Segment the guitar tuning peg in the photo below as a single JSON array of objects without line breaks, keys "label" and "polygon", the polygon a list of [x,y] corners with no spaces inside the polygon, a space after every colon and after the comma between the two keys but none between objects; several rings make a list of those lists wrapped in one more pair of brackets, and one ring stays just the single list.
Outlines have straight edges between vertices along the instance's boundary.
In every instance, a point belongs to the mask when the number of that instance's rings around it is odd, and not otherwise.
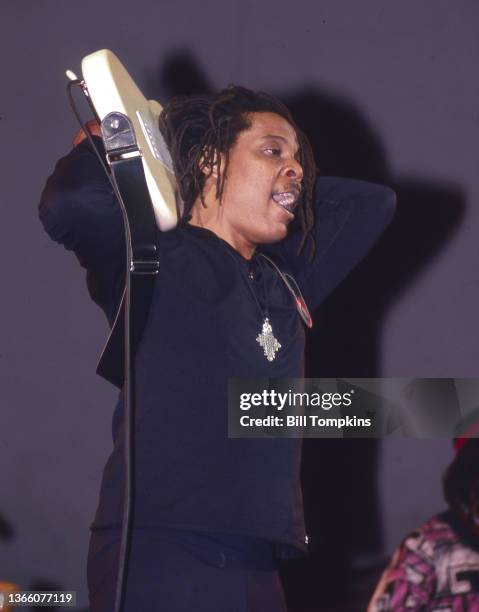
[{"label": "guitar tuning peg", "polygon": [[68,69],[65,72],[66,77],[71,81],[77,81],[79,80],[77,76],[72,70]]}]

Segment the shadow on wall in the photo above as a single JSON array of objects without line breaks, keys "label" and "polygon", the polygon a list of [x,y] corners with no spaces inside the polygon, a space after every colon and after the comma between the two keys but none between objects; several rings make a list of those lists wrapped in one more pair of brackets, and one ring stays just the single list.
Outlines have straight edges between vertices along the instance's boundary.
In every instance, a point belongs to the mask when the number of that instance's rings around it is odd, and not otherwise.
[{"label": "shadow on wall", "polygon": [[[392,175],[383,145],[373,126],[368,123],[354,104],[315,86],[293,92],[284,92],[279,96],[291,110],[298,123],[310,138],[321,174],[355,178],[385,184],[394,188],[398,196],[398,211],[394,221],[371,252],[322,306],[307,344],[307,377],[375,377],[381,374],[380,340],[383,322],[389,308],[417,277],[427,269],[456,232],[464,215],[464,196],[461,188],[423,181],[420,177],[402,179]],[[303,457],[303,486],[307,527],[310,538],[310,555],[308,559],[287,565],[283,575],[289,605],[293,611],[322,602],[331,608],[331,604],[351,598],[361,605],[354,593],[348,593],[348,585],[354,585],[358,574],[374,572],[380,566],[382,547],[377,485],[379,441],[343,439],[339,440],[305,440]],[[145,90],[151,97],[167,101],[171,96],[210,92],[212,82],[187,51],[180,51],[167,57],[157,74],[148,75],[144,80]],[[404,363],[408,364],[408,349],[404,347]]]},{"label": "shadow on wall", "polygon": [[[404,179],[392,176],[384,149],[377,134],[351,103],[317,89],[309,89],[287,97],[286,101],[298,122],[311,139],[320,171],[323,175],[345,176],[389,185],[395,189],[398,199],[397,215],[372,251],[320,308],[319,322],[308,337],[306,375],[312,377],[375,377],[381,375],[381,335],[383,323],[389,308],[426,269],[454,235],[459,227],[466,209],[462,189],[423,181],[419,177]],[[312,545],[310,559],[288,569],[287,574],[291,581],[291,599],[293,603],[330,602],[356,596],[346,592],[348,586],[356,584],[359,575],[369,576],[381,564],[382,540],[377,477],[380,443],[376,440],[310,440],[305,441],[303,452],[303,486],[306,519]],[[405,346],[403,362],[406,370],[410,352]]]},{"label": "shadow on wall", "polygon": [[4,541],[6,542],[14,539],[15,531],[12,525],[4,516],[0,515],[0,541]]}]

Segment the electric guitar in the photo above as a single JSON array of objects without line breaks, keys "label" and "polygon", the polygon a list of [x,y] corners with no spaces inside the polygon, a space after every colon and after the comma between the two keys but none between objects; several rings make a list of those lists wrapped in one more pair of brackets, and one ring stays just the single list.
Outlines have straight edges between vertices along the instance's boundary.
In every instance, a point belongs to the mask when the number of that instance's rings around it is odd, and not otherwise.
[{"label": "electric guitar", "polygon": [[[129,350],[133,356],[140,342],[147,318],[154,286],[154,279],[159,269],[156,241],[157,227],[164,232],[175,227],[181,214],[181,202],[178,192],[171,157],[158,125],[162,107],[157,101],[147,100],[120,61],[111,51],[103,49],[84,57],[81,64],[83,80],[81,86],[101,124],[102,135],[112,176],[128,231],[129,274],[130,284],[126,285],[109,337],[103,350],[97,368],[97,373],[121,389],[125,379],[125,336],[124,323],[127,304],[131,314]],[[129,298],[126,297],[126,286],[130,286]]]},{"label": "electric guitar", "polygon": [[171,157],[165,142],[158,128],[158,120],[163,108],[156,100],[147,100],[118,58],[110,50],[102,49],[84,57],[81,63],[85,92],[92,103],[101,122],[112,112],[118,112],[128,117],[134,130],[137,146],[140,151],[144,174],[155,216],[157,226],[164,231],[172,229],[177,223],[181,205],[176,184]]}]

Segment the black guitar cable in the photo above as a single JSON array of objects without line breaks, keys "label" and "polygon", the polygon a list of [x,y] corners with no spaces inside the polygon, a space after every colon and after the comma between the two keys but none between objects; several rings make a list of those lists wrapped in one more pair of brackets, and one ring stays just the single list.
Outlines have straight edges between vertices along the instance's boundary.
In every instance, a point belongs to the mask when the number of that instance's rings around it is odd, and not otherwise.
[{"label": "black guitar cable", "polygon": [[132,260],[131,243],[126,211],[120,192],[107,167],[87,127],[83,122],[73,99],[72,88],[76,86],[80,86],[94,114],[98,118],[89,98],[83,87],[83,82],[78,79],[71,79],[67,85],[67,93],[73,112],[98,158],[106,174],[121,207],[124,219],[125,238],[127,251],[126,264],[126,282],[124,298],[124,406],[124,413],[123,417],[125,426],[124,443],[124,456],[125,478],[124,501],[121,534],[120,554],[119,555],[114,612],[122,612],[124,603],[127,579],[129,550],[131,542],[131,530],[133,521],[134,499],[134,403],[135,393],[133,359],[131,352],[131,280]]}]

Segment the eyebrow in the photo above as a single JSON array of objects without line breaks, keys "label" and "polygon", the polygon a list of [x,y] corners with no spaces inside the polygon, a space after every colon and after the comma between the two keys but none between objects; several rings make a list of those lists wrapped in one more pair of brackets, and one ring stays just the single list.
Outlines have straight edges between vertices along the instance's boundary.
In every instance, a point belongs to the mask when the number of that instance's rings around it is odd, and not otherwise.
[{"label": "eyebrow", "polygon": [[[281,141],[288,145],[290,144],[289,140],[282,136],[273,134],[269,134],[262,137],[263,140],[268,139],[276,139]],[[300,149],[299,144],[294,152],[294,156],[298,154]]]}]

